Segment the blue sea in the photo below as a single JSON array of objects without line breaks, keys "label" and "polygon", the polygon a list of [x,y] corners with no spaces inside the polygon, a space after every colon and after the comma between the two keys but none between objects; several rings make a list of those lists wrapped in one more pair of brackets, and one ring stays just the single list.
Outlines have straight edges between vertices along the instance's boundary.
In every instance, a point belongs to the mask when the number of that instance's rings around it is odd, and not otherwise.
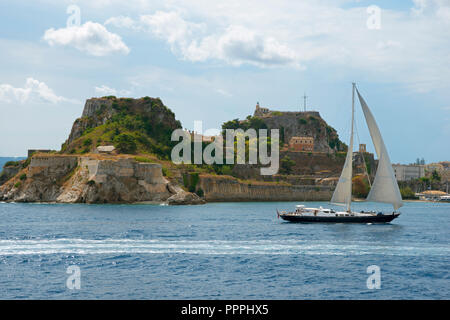
[{"label": "blue sea", "polygon": [[[293,224],[277,219],[276,209],[292,209],[296,203],[288,202],[252,203],[214,203],[196,206],[52,204],[0,203],[0,299],[450,299],[450,204],[407,202],[401,209],[402,215],[390,224]],[[369,289],[367,283],[369,266],[378,266],[379,289]],[[355,210],[369,209],[382,210],[390,207],[358,202],[352,205]],[[78,266],[80,273],[76,275],[80,289],[68,286],[68,278],[73,276],[71,266]],[[305,203],[309,206],[327,206],[327,203]]]}]

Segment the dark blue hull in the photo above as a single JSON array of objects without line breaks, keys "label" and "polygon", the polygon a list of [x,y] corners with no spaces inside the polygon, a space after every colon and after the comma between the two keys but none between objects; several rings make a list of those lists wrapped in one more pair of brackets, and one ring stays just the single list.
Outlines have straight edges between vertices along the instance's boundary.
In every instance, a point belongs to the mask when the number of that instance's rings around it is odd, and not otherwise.
[{"label": "dark blue hull", "polygon": [[278,214],[282,219],[290,222],[305,223],[389,223],[400,215],[400,213],[394,213],[392,214],[381,214],[370,216],[316,216],[304,215],[282,214]]}]

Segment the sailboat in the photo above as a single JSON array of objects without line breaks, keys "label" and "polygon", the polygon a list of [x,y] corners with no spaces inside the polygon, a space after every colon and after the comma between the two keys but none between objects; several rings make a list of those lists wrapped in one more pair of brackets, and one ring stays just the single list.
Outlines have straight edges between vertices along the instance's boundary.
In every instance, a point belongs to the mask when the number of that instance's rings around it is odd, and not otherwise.
[{"label": "sailboat", "polygon": [[[352,85],[352,119],[350,141],[343,169],[335,189],[331,200],[331,204],[345,207],[345,210],[337,210],[326,208],[307,208],[303,205],[297,205],[295,211],[291,212],[277,212],[278,217],[291,222],[323,222],[364,223],[387,223],[398,217],[401,213],[397,211],[403,204],[399,188],[392,167],[387,150],[374,117],[367,104],[356,87],[355,82]],[[370,202],[378,202],[392,204],[394,210],[389,213],[366,211],[355,212],[351,210],[352,188],[352,173],[353,149],[355,92],[356,92],[367,123],[377,156],[379,160],[375,178],[366,200]]]}]

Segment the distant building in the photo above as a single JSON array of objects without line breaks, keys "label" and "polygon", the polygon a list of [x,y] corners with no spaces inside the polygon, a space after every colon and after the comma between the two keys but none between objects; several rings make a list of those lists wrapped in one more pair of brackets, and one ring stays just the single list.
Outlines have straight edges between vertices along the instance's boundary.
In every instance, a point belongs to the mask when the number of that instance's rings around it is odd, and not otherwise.
[{"label": "distant building", "polygon": [[372,177],[375,175],[377,166],[377,160],[375,160],[373,153],[367,152],[366,148],[366,144],[359,144],[359,151],[354,151],[352,155],[353,157],[353,162],[354,170],[355,174],[368,174]]},{"label": "distant building", "polygon": [[314,138],[312,137],[292,137],[289,141],[289,149],[290,149],[294,151],[307,151],[312,152],[314,149]]},{"label": "distant building", "polygon": [[393,164],[392,167],[397,181],[406,181],[414,179],[417,179],[425,176],[425,166],[423,165],[411,164],[407,165],[401,164]]},{"label": "distant building", "polygon": [[257,102],[254,114],[254,116],[262,116],[266,115],[270,113],[270,110],[268,108],[264,108],[260,107],[259,102]]},{"label": "distant building", "polygon": [[443,196],[445,197],[449,195],[445,192],[438,190],[428,190],[420,193],[418,193],[415,195],[420,197],[418,198],[421,200],[436,201],[440,201]]},{"label": "distant building", "polygon": [[441,161],[443,162],[433,163],[425,165],[425,169],[427,174],[430,175],[434,171],[436,171],[441,178],[441,182],[446,182],[446,183],[450,182],[450,162],[448,161]]},{"label": "distant building", "polygon": [[97,151],[98,153],[102,153],[111,154],[115,149],[115,147],[111,145],[107,146],[99,146],[97,147]]},{"label": "distant building", "polygon": [[200,141],[210,143],[211,143],[219,136],[206,136],[186,129],[185,131],[190,135],[191,139],[191,141]]},{"label": "distant building", "polygon": [[359,144],[359,151],[360,153],[364,153],[368,152],[366,150],[366,144]]}]

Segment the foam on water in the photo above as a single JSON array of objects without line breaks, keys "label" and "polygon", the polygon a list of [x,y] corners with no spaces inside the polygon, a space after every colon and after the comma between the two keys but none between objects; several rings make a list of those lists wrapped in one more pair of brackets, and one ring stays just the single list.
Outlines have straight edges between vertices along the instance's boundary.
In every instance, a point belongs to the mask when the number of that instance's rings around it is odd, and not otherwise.
[{"label": "foam on water", "polygon": [[443,245],[435,246],[429,246],[417,243],[411,243],[407,246],[391,244],[381,245],[368,242],[353,242],[331,243],[323,241],[297,240],[293,239],[279,240],[257,240],[237,241],[215,240],[177,240],[149,239],[145,240],[123,239],[90,240],[82,239],[55,239],[49,240],[42,239],[38,240],[0,240],[0,255],[6,256],[13,255],[36,255],[68,253],[73,254],[100,254],[123,253],[154,254],[174,253],[189,254],[222,255],[235,255],[258,254],[277,255],[281,254],[288,255],[374,255],[378,254],[396,256],[421,256],[425,255],[438,256],[450,256],[450,246]]}]

